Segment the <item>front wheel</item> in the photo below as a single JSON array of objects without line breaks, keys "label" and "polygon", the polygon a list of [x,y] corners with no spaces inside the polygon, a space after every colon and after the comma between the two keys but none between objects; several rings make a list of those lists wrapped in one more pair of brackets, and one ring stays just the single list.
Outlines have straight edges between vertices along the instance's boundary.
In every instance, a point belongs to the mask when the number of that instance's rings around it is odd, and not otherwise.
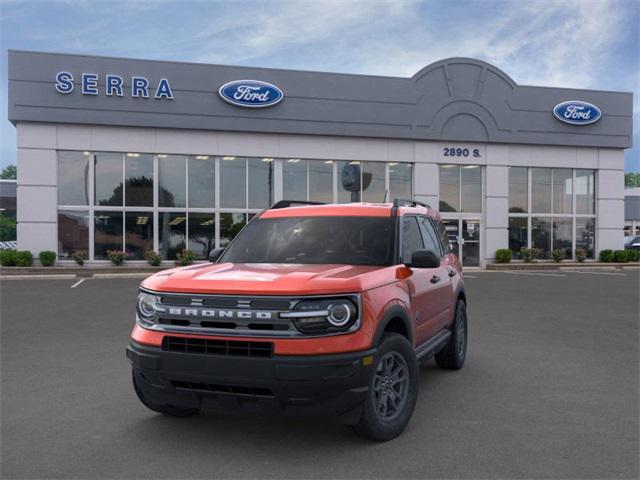
[{"label": "front wheel", "polygon": [[405,428],[413,414],[419,390],[418,367],[413,347],[405,337],[397,334],[384,334],[375,359],[375,368],[370,381],[368,393],[364,403],[362,415],[358,423],[354,426],[354,430],[360,435],[378,441],[386,441],[397,437]]},{"label": "front wheel", "polygon": [[448,342],[443,349],[438,352],[435,356],[436,365],[441,368],[451,370],[457,370],[462,368],[466,357],[467,341],[467,321],[466,304],[462,299],[457,301],[454,321],[451,328],[452,334]]}]

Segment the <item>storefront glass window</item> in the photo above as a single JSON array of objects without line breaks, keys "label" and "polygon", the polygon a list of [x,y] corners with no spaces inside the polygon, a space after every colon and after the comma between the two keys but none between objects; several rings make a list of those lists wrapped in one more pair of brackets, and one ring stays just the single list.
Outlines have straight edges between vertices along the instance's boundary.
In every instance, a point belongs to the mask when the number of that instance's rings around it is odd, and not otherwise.
[{"label": "storefront glass window", "polygon": [[215,161],[214,157],[201,155],[188,157],[188,176],[189,182],[188,197],[188,206],[191,208],[215,208]]},{"label": "storefront glass window", "polygon": [[308,200],[313,201],[327,203],[333,203],[333,161],[308,161],[309,189],[309,196]]},{"label": "storefront glass window", "polygon": [[576,211],[577,214],[595,214],[595,174],[593,170],[576,170],[575,173],[576,178],[575,183]]},{"label": "storefront glass window", "polygon": [[528,169],[525,167],[509,167],[509,213],[527,213],[528,209]]},{"label": "storefront glass window", "polygon": [[127,259],[132,260],[144,260],[144,255],[146,251],[153,250],[153,212],[125,212],[125,250],[128,254]]},{"label": "storefront glass window", "polygon": [[94,174],[95,180],[95,205],[100,206],[123,206],[123,154],[119,153],[95,153],[95,161]]},{"label": "storefront glass window", "polygon": [[527,247],[528,243],[528,229],[527,225],[528,221],[527,218],[517,217],[511,217],[509,220],[508,230],[509,240],[509,248],[512,252],[514,258],[520,258],[521,249]]},{"label": "storefront glass window", "polygon": [[594,258],[595,240],[595,218],[576,218],[576,249],[582,249],[586,251],[588,258]]},{"label": "storefront glass window", "polygon": [[388,164],[389,172],[389,189],[390,193],[388,201],[398,198],[411,199],[412,197],[412,164],[408,163],[400,163],[392,162]]},{"label": "storefront glass window", "polygon": [[553,169],[553,213],[560,214],[572,214],[572,198],[573,192],[572,183],[573,171],[570,169]]},{"label": "storefront glass window", "polygon": [[572,218],[561,218],[555,217],[553,220],[553,249],[562,249],[565,253],[565,258],[570,259],[573,257],[572,246],[572,233],[573,227],[572,222]]},{"label": "storefront glass window", "polygon": [[220,164],[220,203],[222,208],[246,208],[246,159],[239,157],[222,157]]},{"label": "storefront glass window", "polygon": [[215,214],[211,213],[189,213],[188,218],[189,236],[188,249],[196,253],[199,259],[207,259],[209,252],[215,248]]},{"label": "storefront glass window", "polygon": [[86,257],[89,251],[89,211],[58,211],[58,254],[60,259],[71,259],[74,252],[80,250],[84,251]]},{"label": "storefront glass window", "polygon": [[532,217],[532,229],[531,234],[532,248],[540,249],[540,258],[546,259],[550,257],[551,243],[551,218],[539,217]]},{"label": "storefront glass window", "polygon": [[248,159],[248,180],[249,184],[248,193],[248,208],[266,208],[272,204],[273,176],[273,158],[264,158],[260,159]]},{"label": "storefront glass window", "polygon": [[307,161],[298,159],[288,159],[283,161],[283,199],[288,200],[307,200]]},{"label": "storefront glass window", "polygon": [[177,258],[176,253],[186,249],[186,212],[159,212],[158,218],[159,242],[159,252],[162,259],[167,260],[173,260]]},{"label": "storefront glass window", "polygon": [[381,162],[362,162],[362,201],[367,202],[383,202],[385,195],[385,176],[386,164]]},{"label": "storefront glass window", "polygon": [[551,169],[547,168],[531,168],[532,198],[532,213],[551,213]]},{"label": "storefront glass window", "polygon": [[90,156],[89,152],[60,151],[58,154],[58,205],[88,205],[89,201],[89,162]]},{"label": "storefront glass window", "polygon": [[186,207],[186,157],[177,155],[158,155],[158,178],[159,182],[158,197],[158,203],[160,207]]},{"label": "storefront glass window", "polygon": [[456,212],[460,211],[460,167],[456,165],[439,165],[439,177],[440,193],[439,210],[442,212]]},{"label": "storefront glass window", "polygon": [[480,166],[476,165],[465,165],[461,167],[461,212],[482,212],[482,170]]},{"label": "storefront glass window", "polygon": [[153,206],[153,156],[148,154],[128,153],[125,156],[125,204],[128,206]]},{"label": "storefront glass window", "polygon": [[226,247],[246,224],[246,218],[245,214],[239,213],[220,213],[220,247]]},{"label": "storefront glass window", "polygon": [[123,250],[123,212],[112,212],[96,211],[94,214],[94,234],[95,238],[94,245],[94,255],[95,259],[108,259],[107,250]]}]

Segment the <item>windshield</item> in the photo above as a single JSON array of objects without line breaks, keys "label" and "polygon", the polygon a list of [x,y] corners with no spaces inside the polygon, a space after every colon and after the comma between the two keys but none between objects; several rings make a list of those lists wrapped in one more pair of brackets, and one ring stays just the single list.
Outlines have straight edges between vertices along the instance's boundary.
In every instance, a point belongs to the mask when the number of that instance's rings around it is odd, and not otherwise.
[{"label": "windshield", "polygon": [[289,263],[312,264],[341,264],[382,266],[391,264],[393,255],[393,223],[391,217],[354,217],[320,216],[318,217],[294,217],[259,219],[252,220],[227,249],[221,258],[220,262],[247,263]]}]

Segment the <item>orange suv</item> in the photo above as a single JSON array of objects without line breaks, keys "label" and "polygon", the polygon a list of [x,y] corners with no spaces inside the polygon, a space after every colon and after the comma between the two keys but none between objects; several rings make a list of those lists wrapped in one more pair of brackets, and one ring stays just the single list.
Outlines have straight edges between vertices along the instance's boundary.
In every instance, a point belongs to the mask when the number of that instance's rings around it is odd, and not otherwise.
[{"label": "orange suv", "polygon": [[255,216],[226,249],[212,250],[209,264],[201,264],[159,272],[141,282],[136,318],[127,355],[133,367],[133,385],[141,402],[151,410],[173,416],[190,416],[202,409],[240,410],[250,412],[332,416],[352,425],[357,433],[378,440],[388,440],[402,433],[413,412],[419,391],[419,361],[434,356],[440,368],[461,369],[465,359],[467,339],[466,299],[459,259],[450,250],[444,226],[433,208],[419,202],[396,199],[392,204],[359,203],[326,205],[309,202],[283,201]]}]

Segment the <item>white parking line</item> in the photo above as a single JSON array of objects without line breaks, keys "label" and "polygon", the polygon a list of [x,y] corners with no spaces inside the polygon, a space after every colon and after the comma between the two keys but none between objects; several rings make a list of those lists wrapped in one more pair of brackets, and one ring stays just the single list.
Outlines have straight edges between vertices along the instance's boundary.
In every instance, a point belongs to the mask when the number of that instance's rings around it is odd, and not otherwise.
[{"label": "white parking line", "polygon": [[85,281],[86,279],[87,278],[83,278],[79,280],[74,284],[69,288],[75,288]]},{"label": "white parking line", "polygon": [[585,274],[600,275],[621,276],[626,276],[626,274],[622,273],[603,272],[591,271],[584,271],[572,270],[569,272],[574,273]]},{"label": "white parking line", "polygon": [[529,272],[519,272],[509,271],[505,271],[503,272],[499,272],[501,273],[519,275],[541,276],[563,277],[568,276],[565,274],[545,273]]},{"label": "white parking line", "polygon": [[468,275],[467,276],[465,273],[464,278],[477,278],[476,276]]}]

